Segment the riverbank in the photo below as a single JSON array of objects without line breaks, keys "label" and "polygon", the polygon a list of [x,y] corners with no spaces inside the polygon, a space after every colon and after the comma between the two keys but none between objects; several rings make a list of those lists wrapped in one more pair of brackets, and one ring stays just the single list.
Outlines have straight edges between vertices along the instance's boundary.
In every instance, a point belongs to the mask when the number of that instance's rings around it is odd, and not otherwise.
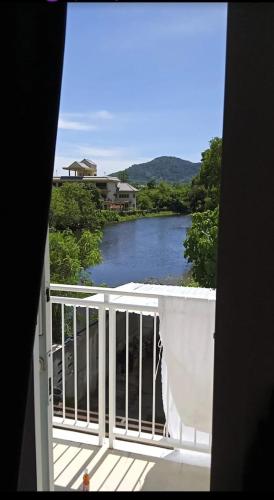
[{"label": "riverbank", "polygon": [[170,217],[168,216],[181,216],[182,214],[178,212],[168,211],[159,211],[161,212],[156,212],[128,214],[123,215],[117,214],[118,218],[117,220],[109,221],[106,222],[106,225],[112,224],[116,224],[121,222],[125,222],[132,221],[145,218]]},{"label": "riverbank", "polygon": [[172,286],[193,287],[199,287],[199,285],[193,278],[191,269],[186,270],[182,275],[178,276],[167,276],[163,278],[155,278],[151,277],[144,280],[144,284],[168,285]]}]

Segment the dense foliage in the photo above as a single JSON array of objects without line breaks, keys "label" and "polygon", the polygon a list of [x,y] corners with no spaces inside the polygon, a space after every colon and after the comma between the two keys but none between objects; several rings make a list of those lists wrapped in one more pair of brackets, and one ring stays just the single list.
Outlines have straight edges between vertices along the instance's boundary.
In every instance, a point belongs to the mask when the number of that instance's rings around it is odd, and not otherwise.
[{"label": "dense foliage", "polygon": [[184,243],[185,250],[184,254],[188,261],[192,263],[192,274],[194,279],[200,286],[214,288],[216,287],[216,268],[217,246],[219,206],[220,188],[220,177],[221,163],[222,139],[215,137],[210,142],[210,147],[202,153],[202,164],[199,174],[192,180],[188,196],[190,209],[193,214],[192,219],[192,226],[189,228],[187,237]]},{"label": "dense foliage", "polygon": [[193,177],[197,174],[201,165],[200,163],[195,163],[179,158],[168,156],[162,156],[145,163],[133,165],[123,171],[121,171],[111,174],[112,176],[116,176],[121,179],[125,175],[129,183],[147,184],[149,181],[154,180],[158,182],[162,180],[173,183],[181,183],[190,182]]},{"label": "dense foliage", "polygon": [[177,213],[188,213],[189,209],[188,196],[188,191],[189,189],[187,184],[172,184],[162,181],[158,185],[155,181],[150,181],[147,186],[139,190],[137,194],[137,207],[142,210],[157,210],[159,211],[164,210],[173,211]]},{"label": "dense foliage", "polygon": [[102,226],[100,211],[100,204],[98,191],[94,186],[89,183],[81,183],[75,182],[71,183],[67,182],[60,187],[54,187],[52,193],[49,220],[49,226],[59,230],[70,229],[74,231],[83,229],[96,230],[100,229]]},{"label": "dense foliage", "polygon": [[192,212],[208,210],[213,210],[219,205],[220,187],[221,155],[222,151],[222,139],[215,137],[210,142],[210,147],[202,153],[202,161],[201,168],[197,176],[192,179],[189,194],[189,205]]},{"label": "dense foliage", "polygon": [[102,236],[101,232],[97,231],[93,233],[87,230],[82,231],[79,236],[69,230],[51,232],[49,236],[50,250],[50,270],[52,282],[75,284],[87,282],[89,280],[84,276],[84,271],[88,266],[97,264],[101,262],[101,256],[99,246]]},{"label": "dense foliage", "polygon": [[51,201],[49,221],[50,229],[49,241],[50,249],[50,265],[51,281],[60,283],[77,284],[82,283],[91,284],[91,282],[84,272],[87,267],[97,264],[101,262],[100,244],[102,237],[102,228],[105,222],[106,216],[100,209],[101,204],[98,191],[91,184],[79,183],[74,182],[72,183],[65,183],[61,186],[57,188],[53,188]]},{"label": "dense foliage", "polygon": [[219,209],[217,208],[212,211],[209,210],[202,213],[194,213],[192,219],[192,225],[188,232],[188,236],[184,243],[185,249],[185,255],[190,263],[192,261],[192,274],[194,279],[200,286],[214,288],[216,287],[216,269],[217,247],[218,221]]}]

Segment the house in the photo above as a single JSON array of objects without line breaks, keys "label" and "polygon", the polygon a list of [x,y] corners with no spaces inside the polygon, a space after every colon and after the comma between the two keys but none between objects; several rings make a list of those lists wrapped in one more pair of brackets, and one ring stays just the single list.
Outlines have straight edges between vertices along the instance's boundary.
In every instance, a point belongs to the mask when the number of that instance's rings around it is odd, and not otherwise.
[{"label": "house", "polygon": [[139,190],[129,184],[124,182],[119,182],[117,186],[117,190],[116,197],[117,201],[118,201],[124,205],[124,208],[132,208],[136,209],[136,193]]},{"label": "house", "polygon": [[[53,177],[53,186],[57,187],[61,186],[64,182],[92,182],[99,191],[102,199],[104,208],[112,210],[136,210],[136,193],[138,190],[129,184],[124,182],[121,182],[119,178],[108,176],[97,176],[97,166],[92,160],[83,159],[81,162],[75,161],[71,165],[62,168],[70,173],[68,176]],[[74,171],[74,175],[70,174]]]}]

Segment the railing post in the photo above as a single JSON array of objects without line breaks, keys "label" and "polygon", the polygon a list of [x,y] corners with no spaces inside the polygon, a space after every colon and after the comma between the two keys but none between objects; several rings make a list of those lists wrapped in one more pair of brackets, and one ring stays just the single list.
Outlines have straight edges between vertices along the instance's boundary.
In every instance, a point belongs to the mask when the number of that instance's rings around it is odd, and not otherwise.
[{"label": "railing post", "polygon": [[113,449],[114,439],[114,430],[116,418],[116,361],[116,310],[110,307],[109,310],[109,447]]},{"label": "railing post", "polygon": [[99,445],[103,446],[105,435],[105,389],[106,361],[106,313],[105,304],[100,305],[98,313],[99,325],[98,333],[99,337],[98,342],[99,346],[98,361],[98,381],[99,389],[98,387],[99,411]]}]

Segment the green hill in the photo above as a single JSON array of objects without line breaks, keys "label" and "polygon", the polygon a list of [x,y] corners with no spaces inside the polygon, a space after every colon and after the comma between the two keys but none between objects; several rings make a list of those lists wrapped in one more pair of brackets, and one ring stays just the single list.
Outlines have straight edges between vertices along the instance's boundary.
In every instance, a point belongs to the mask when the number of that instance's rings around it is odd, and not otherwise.
[{"label": "green hill", "polygon": [[119,178],[125,179],[129,182],[141,184],[145,184],[153,179],[157,182],[163,180],[174,183],[180,183],[189,182],[199,171],[201,163],[195,163],[175,157],[169,156],[161,156],[148,162],[134,165],[124,170],[110,174]]}]

